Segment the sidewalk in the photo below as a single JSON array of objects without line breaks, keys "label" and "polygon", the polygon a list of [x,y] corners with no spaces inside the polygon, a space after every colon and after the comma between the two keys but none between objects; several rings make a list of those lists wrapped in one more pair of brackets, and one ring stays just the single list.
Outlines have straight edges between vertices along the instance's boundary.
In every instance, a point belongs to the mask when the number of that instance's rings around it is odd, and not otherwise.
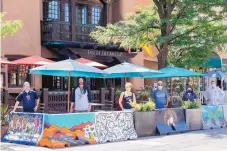
[{"label": "sidewalk", "polygon": [[[62,149],[55,149],[53,150],[60,151],[227,151],[227,127],[222,129],[218,129],[198,131],[193,132],[174,135],[164,136],[149,137],[143,138],[137,140],[111,143],[92,145],[82,146],[70,147]],[[1,143],[1,150],[4,151],[50,151],[54,149],[51,149],[40,147],[34,147],[22,145],[3,143]]]}]

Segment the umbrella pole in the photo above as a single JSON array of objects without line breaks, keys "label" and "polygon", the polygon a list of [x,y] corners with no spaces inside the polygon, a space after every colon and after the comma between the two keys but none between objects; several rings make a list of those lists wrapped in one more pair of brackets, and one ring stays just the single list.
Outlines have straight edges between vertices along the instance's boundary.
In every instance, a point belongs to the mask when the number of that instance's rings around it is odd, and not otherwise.
[{"label": "umbrella pole", "polygon": [[125,83],[127,82],[126,79],[127,81],[126,77],[126,73],[124,75]]},{"label": "umbrella pole", "polygon": [[70,111],[70,71],[68,74],[68,98],[67,107],[69,113]]},{"label": "umbrella pole", "polygon": [[170,100],[172,103],[173,93],[173,85],[172,78],[170,78],[170,94],[171,98],[170,96]]}]

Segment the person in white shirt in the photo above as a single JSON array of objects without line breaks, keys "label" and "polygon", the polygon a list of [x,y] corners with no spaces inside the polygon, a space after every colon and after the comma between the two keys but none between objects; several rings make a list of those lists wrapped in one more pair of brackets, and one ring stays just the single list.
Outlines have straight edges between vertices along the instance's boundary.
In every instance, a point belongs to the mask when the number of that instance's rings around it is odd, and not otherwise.
[{"label": "person in white shirt", "polygon": [[211,87],[210,87],[205,91],[203,95],[205,99],[207,105],[217,105],[222,104],[225,94],[223,90],[222,90],[218,87],[217,87],[215,82],[213,80],[211,83]]},{"label": "person in white shirt", "polygon": [[90,112],[91,110],[91,104],[90,104],[92,101],[90,90],[85,86],[85,78],[79,78],[78,81],[78,87],[72,90],[72,96],[70,112],[72,113],[73,112]]}]

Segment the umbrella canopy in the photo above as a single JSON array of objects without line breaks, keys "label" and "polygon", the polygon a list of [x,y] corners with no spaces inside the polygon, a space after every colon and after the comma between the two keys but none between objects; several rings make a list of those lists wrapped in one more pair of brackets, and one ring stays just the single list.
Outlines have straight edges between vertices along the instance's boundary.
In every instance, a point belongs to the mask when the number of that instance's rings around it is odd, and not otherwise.
[{"label": "umbrella canopy", "polygon": [[87,64],[86,65],[98,68],[107,68],[107,66],[97,62],[93,61],[83,58],[80,58],[75,60],[83,64]]},{"label": "umbrella canopy", "polygon": [[188,70],[187,70],[183,68],[181,68],[170,66],[171,67],[167,67],[160,70],[159,71],[163,73],[163,74],[148,76],[150,75],[145,75],[145,78],[164,78],[179,77],[188,77],[203,76],[203,74],[202,74]]},{"label": "umbrella canopy", "polygon": [[57,62],[46,65],[45,65],[31,69],[30,68],[30,73],[33,74],[47,75],[58,76],[68,76],[70,73],[70,76],[77,77],[81,76],[86,77],[93,77],[100,78],[105,76],[106,74],[105,72],[101,70],[94,67],[88,66],[79,62],[78,62],[74,60],[68,59],[66,60]]},{"label": "umbrella canopy", "polygon": [[0,58],[0,64],[10,64],[14,65],[16,63],[13,63],[7,60],[8,59]]},{"label": "umbrella canopy", "polygon": [[43,65],[53,63],[54,61],[38,56],[34,55],[35,56],[31,56],[20,59],[13,61],[12,62],[12,63],[20,65]]},{"label": "umbrella canopy", "polygon": [[222,78],[226,76],[225,75],[224,73],[220,71],[215,69],[216,70],[209,71],[204,74],[205,77],[210,77],[214,78],[218,77]]},{"label": "umbrella canopy", "polygon": [[142,66],[137,65],[125,62],[120,64],[119,64],[109,68],[105,69],[104,71],[109,74],[107,77],[108,78],[114,78],[131,77],[144,77],[144,74],[149,75],[157,74],[161,74],[161,72],[147,68],[146,68]]},{"label": "umbrella canopy", "polygon": [[76,77],[81,77],[79,76],[86,77],[90,77],[101,78],[105,76],[106,74],[105,72],[101,70],[94,67],[89,66],[76,61],[74,60],[68,59],[66,60],[57,62],[46,65],[45,65],[31,69],[30,68],[30,73],[33,74],[45,75],[60,76],[64,76],[64,77],[68,76],[68,112],[69,112],[70,105],[69,107],[70,98],[70,78],[71,76]]}]

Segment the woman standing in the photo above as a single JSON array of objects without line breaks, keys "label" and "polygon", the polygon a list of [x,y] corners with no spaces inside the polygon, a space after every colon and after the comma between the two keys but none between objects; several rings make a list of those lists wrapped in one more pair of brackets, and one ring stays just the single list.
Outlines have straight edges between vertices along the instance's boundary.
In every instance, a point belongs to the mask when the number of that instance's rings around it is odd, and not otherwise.
[{"label": "woman standing", "polygon": [[136,101],[136,98],[134,92],[133,94],[131,90],[132,88],[132,84],[128,82],[125,84],[125,90],[127,91],[122,92],[119,99],[119,104],[122,110],[125,111],[130,110],[128,111],[133,111],[133,107],[130,105],[130,101],[132,101],[135,105]]},{"label": "woman standing", "polygon": [[188,87],[186,91],[183,96],[182,100],[185,101],[193,101],[197,98],[196,95],[193,90],[191,86],[188,86]]},{"label": "woman standing", "polygon": [[89,90],[85,85],[85,78],[79,78],[78,81],[78,85],[76,89],[75,87],[72,91],[72,95],[71,104],[70,112],[73,112],[75,108],[75,112],[90,112],[91,108],[91,104],[90,104],[92,100],[91,97],[90,91]]}]

